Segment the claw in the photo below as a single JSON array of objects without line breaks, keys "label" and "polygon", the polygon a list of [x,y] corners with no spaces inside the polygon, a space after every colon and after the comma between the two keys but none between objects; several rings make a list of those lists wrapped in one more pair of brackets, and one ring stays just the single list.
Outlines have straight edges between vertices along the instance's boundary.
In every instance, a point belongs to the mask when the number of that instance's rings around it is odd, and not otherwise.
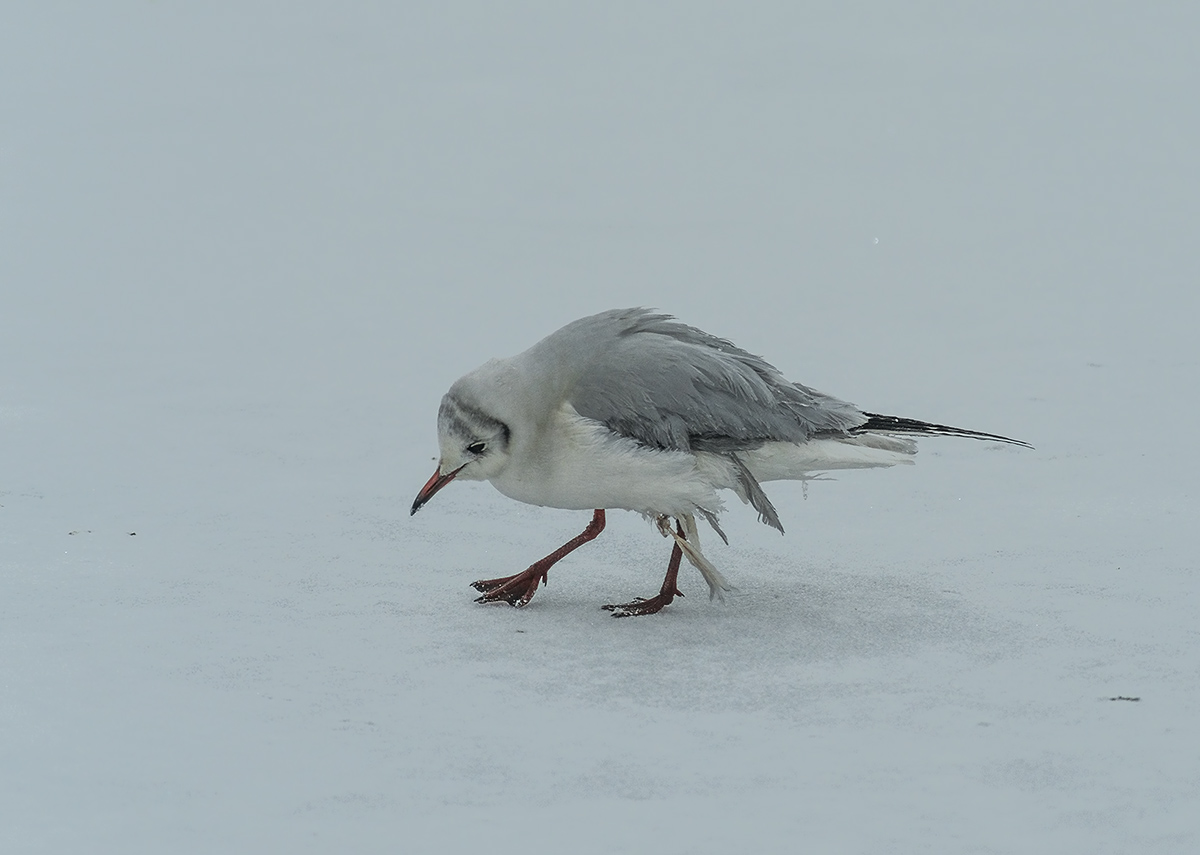
[{"label": "claw", "polygon": [[[639,597],[628,603],[620,604],[610,604],[602,606],[602,610],[611,611],[614,618],[619,618],[654,614],[660,611],[671,602],[673,596],[660,594],[650,598],[643,598]],[[676,595],[683,596],[677,591],[676,591]]]},{"label": "claw", "polygon": [[478,603],[505,602],[514,607],[523,607],[530,602],[540,582],[545,582],[545,574],[528,570],[510,577],[475,581],[471,586],[482,593],[474,600]]}]

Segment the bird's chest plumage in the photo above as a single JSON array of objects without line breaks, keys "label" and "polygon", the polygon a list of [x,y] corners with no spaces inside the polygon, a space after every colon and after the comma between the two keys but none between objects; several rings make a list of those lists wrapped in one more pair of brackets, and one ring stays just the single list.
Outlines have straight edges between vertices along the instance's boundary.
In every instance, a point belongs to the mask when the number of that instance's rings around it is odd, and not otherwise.
[{"label": "bird's chest plumage", "polygon": [[603,425],[578,415],[567,403],[552,415],[553,425],[537,433],[539,441],[515,445],[509,467],[490,480],[505,496],[531,504],[568,509],[621,508],[645,513],[677,515],[693,512],[696,507],[712,508],[719,505],[712,486],[699,472],[692,453],[649,450],[611,431]]}]

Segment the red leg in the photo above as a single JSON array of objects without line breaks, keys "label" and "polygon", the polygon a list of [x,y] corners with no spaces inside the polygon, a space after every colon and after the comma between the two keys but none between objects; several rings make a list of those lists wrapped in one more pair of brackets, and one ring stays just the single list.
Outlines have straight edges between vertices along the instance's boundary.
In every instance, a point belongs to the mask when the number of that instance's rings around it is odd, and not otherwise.
[{"label": "red leg", "polygon": [[495,602],[504,601],[514,606],[524,606],[531,600],[540,582],[547,583],[547,573],[551,566],[583,544],[592,540],[602,532],[605,526],[605,510],[596,509],[590,522],[583,532],[547,556],[536,562],[524,571],[513,576],[473,582],[472,587],[483,593],[475,602]]},{"label": "red leg", "polygon": [[[629,603],[617,605],[612,604],[601,607],[612,612],[614,617],[622,617],[646,615],[656,613],[671,602],[675,596],[685,596],[677,589],[677,577],[683,551],[677,542],[673,547],[666,575],[658,595],[648,599],[638,598]],[[682,538],[684,533],[681,526],[677,520],[677,531]]]}]

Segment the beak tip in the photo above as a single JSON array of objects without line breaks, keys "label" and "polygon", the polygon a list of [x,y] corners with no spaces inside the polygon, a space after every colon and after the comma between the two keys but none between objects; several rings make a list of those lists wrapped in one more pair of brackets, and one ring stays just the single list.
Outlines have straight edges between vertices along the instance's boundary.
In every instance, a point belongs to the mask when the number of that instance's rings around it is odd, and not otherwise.
[{"label": "beak tip", "polygon": [[445,475],[441,474],[440,467],[419,492],[416,497],[410,511],[410,516],[414,515],[419,510],[428,502],[430,498],[452,480],[463,467],[459,468]]}]

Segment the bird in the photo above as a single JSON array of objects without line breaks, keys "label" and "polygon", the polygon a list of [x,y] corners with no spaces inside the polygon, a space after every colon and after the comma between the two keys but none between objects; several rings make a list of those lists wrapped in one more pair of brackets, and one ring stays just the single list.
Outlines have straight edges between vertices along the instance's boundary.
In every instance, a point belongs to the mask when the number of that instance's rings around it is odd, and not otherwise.
[{"label": "bird", "polygon": [[728,490],[753,509],[761,522],[783,533],[783,524],[761,484],[777,480],[811,480],[831,470],[885,467],[911,462],[917,446],[912,437],[953,436],[1031,447],[1027,442],[999,435],[871,412],[807,386],[788,381],[774,365],[728,341],[645,307],[605,311],[573,321],[514,357],[493,359],[454,382],[441,400],[437,415],[438,467],[414,498],[412,515],[452,481],[486,480],[507,497],[533,505],[594,512],[584,531],[518,574],[473,582],[478,602],[527,606],[553,565],[604,531],[607,510],[623,509],[644,515],[673,543],[665,577],[657,595],[602,606],[617,618],[657,614],[679,595],[678,574],[683,556],[701,572],[712,598],[722,598],[733,587],[700,549],[697,515],[728,543],[718,518],[725,506],[717,491]]}]

